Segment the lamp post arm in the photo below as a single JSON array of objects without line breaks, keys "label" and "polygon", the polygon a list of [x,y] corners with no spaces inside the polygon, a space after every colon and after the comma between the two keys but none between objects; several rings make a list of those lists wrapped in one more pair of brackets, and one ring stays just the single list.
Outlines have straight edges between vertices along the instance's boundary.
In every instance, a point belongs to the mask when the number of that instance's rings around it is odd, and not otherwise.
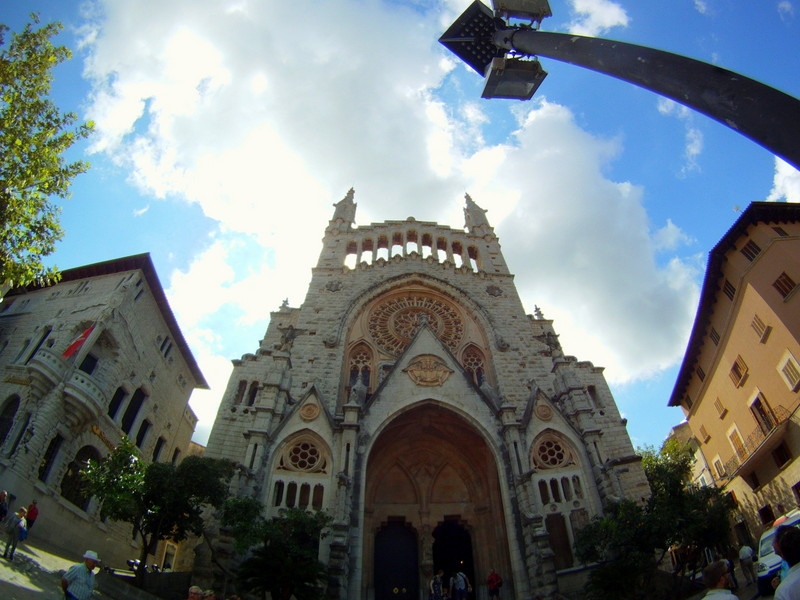
[{"label": "lamp post arm", "polygon": [[710,64],[668,52],[612,40],[521,28],[498,30],[492,40],[499,47],[522,54],[550,58],[590,69],[640,86],[700,112],[731,128],[754,141],[800,170],[800,100],[780,91],[744,76]]}]

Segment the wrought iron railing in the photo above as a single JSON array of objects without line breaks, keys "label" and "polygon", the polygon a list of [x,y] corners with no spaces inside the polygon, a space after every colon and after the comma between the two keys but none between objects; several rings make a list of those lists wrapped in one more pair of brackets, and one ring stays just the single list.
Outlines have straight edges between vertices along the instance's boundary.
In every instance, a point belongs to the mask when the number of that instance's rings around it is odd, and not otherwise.
[{"label": "wrought iron railing", "polygon": [[744,439],[742,447],[737,450],[732,457],[725,462],[724,467],[726,476],[731,477],[737,470],[760,446],[775,430],[778,426],[785,422],[790,417],[790,412],[782,406],[778,405],[772,409],[772,423],[760,425]]}]

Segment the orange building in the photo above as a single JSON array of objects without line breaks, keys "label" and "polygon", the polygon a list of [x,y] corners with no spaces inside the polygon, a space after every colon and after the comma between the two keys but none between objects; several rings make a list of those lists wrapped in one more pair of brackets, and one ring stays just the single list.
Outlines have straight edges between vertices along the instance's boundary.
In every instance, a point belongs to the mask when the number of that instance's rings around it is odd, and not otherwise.
[{"label": "orange building", "polygon": [[800,296],[796,282],[800,282],[800,204],[757,202],[749,206],[711,252],[696,319],[669,405],[682,407],[705,461],[696,481],[705,484],[713,483],[732,493],[737,502],[736,533],[740,541],[757,539],[764,527],[782,513],[800,505],[800,418],[798,414],[800,382]]}]

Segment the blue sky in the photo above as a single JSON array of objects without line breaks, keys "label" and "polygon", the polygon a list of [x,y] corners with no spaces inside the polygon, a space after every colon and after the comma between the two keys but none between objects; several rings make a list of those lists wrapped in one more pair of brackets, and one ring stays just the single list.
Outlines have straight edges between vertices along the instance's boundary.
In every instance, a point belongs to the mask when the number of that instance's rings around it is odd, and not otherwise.
[{"label": "blue sky", "polygon": [[[468,4],[468,0],[340,0],[336,2],[229,0],[25,0],[4,3],[1,20],[19,30],[31,11],[66,25],[60,41],[74,50],[74,60],[58,69],[53,95],[60,106],[96,122],[96,135],[72,151],[92,162],[92,170],[75,181],[72,198],[62,203],[65,236],[51,262],[65,268],[150,251],[179,322],[213,390],[195,393],[190,403],[201,420],[194,439],[205,444],[234,359],[257,348],[270,314],[286,297],[293,307],[302,303],[333,203],[355,187],[358,224],[415,217],[461,228],[464,192],[487,210],[528,313],[538,306],[554,323],[566,353],[604,368],[635,445],[658,445],[684,415],[666,406],[693,320],[708,252],[751,200],[800,201],[800,174],[756,144],[708,118],[627,83],[551,59],[541,59],[548,76],[531,102],[480,99],[484,81],[436,41]],[[554,16],[544,22],[541,30],[593,35],[659,48],[725,67],[800,98],[800,2],[796,0],[647,0],[549,0]]]}]

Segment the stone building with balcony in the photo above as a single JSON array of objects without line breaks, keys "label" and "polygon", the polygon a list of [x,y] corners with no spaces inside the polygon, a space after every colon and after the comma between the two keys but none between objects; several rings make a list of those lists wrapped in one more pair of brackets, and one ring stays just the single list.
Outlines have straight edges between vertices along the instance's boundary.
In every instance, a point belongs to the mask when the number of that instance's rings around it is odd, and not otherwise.
[{"label": "stone building with balcony", "polygon": [[800,384],[800,268],[800,204],[759,202],[750,204],[710,253],[697,315],[669,405],[682,407],[713,482],[731,493],[738,504],[735,529],[739,540],[757,540],[763,528],[784,512],[800,505]]},{"label": "stone building with balcony", "polygon": [[[87,494],[78,471],[90,460],[104,457],[125,435],[134,441],[147,461],[180,461],[187,452],[198,419],[187,404],[192,390],[208,387],[176,322],[149,256],[145,254],[64,270],[59,284],[9,290],[0,305],[0,486],[15,497],[11,508],[37,500],[40,514],[30,535],[77,554],[89,548],[98,552],[106,565],[124,567],[126,559],[138,556],[138,543],[132,540],[130,525],[101,520],[97,501]],[[169,552],[174,568],[191,568],[193,556],[180,557],[176,548],[163,546],[159,553]]]},{"label": "stone building with balcony", "polygon": [[383,600],[420,599],[435,569],[442,568],[449,577],[462,568],[474,584],[477,598],[487,598],[485,579],[492,567],[504,576],[503,597],[530,598],[583,589],[586,571],[574,556],[575,532],[614,500],[625,497],[639,501],[650,495],[643,469],[600,367],[564,354],[552,323],[537,308],[526,314],[486,212],[467,196],[464,229],[410,219],[354,226],[356,206],[352,189],[337,205],[324,234],[323,246],[304,301],[298,308],[286,304],[271,314],[269,326],[257,349],[236,360],[209,439],[206,456],[231,459],[242,466],[233,484],[238,494],[255,497],[275,516],[285,506],[329,511],[335,522],[321,545],[320,556],[331,568],[327,597]]}]

